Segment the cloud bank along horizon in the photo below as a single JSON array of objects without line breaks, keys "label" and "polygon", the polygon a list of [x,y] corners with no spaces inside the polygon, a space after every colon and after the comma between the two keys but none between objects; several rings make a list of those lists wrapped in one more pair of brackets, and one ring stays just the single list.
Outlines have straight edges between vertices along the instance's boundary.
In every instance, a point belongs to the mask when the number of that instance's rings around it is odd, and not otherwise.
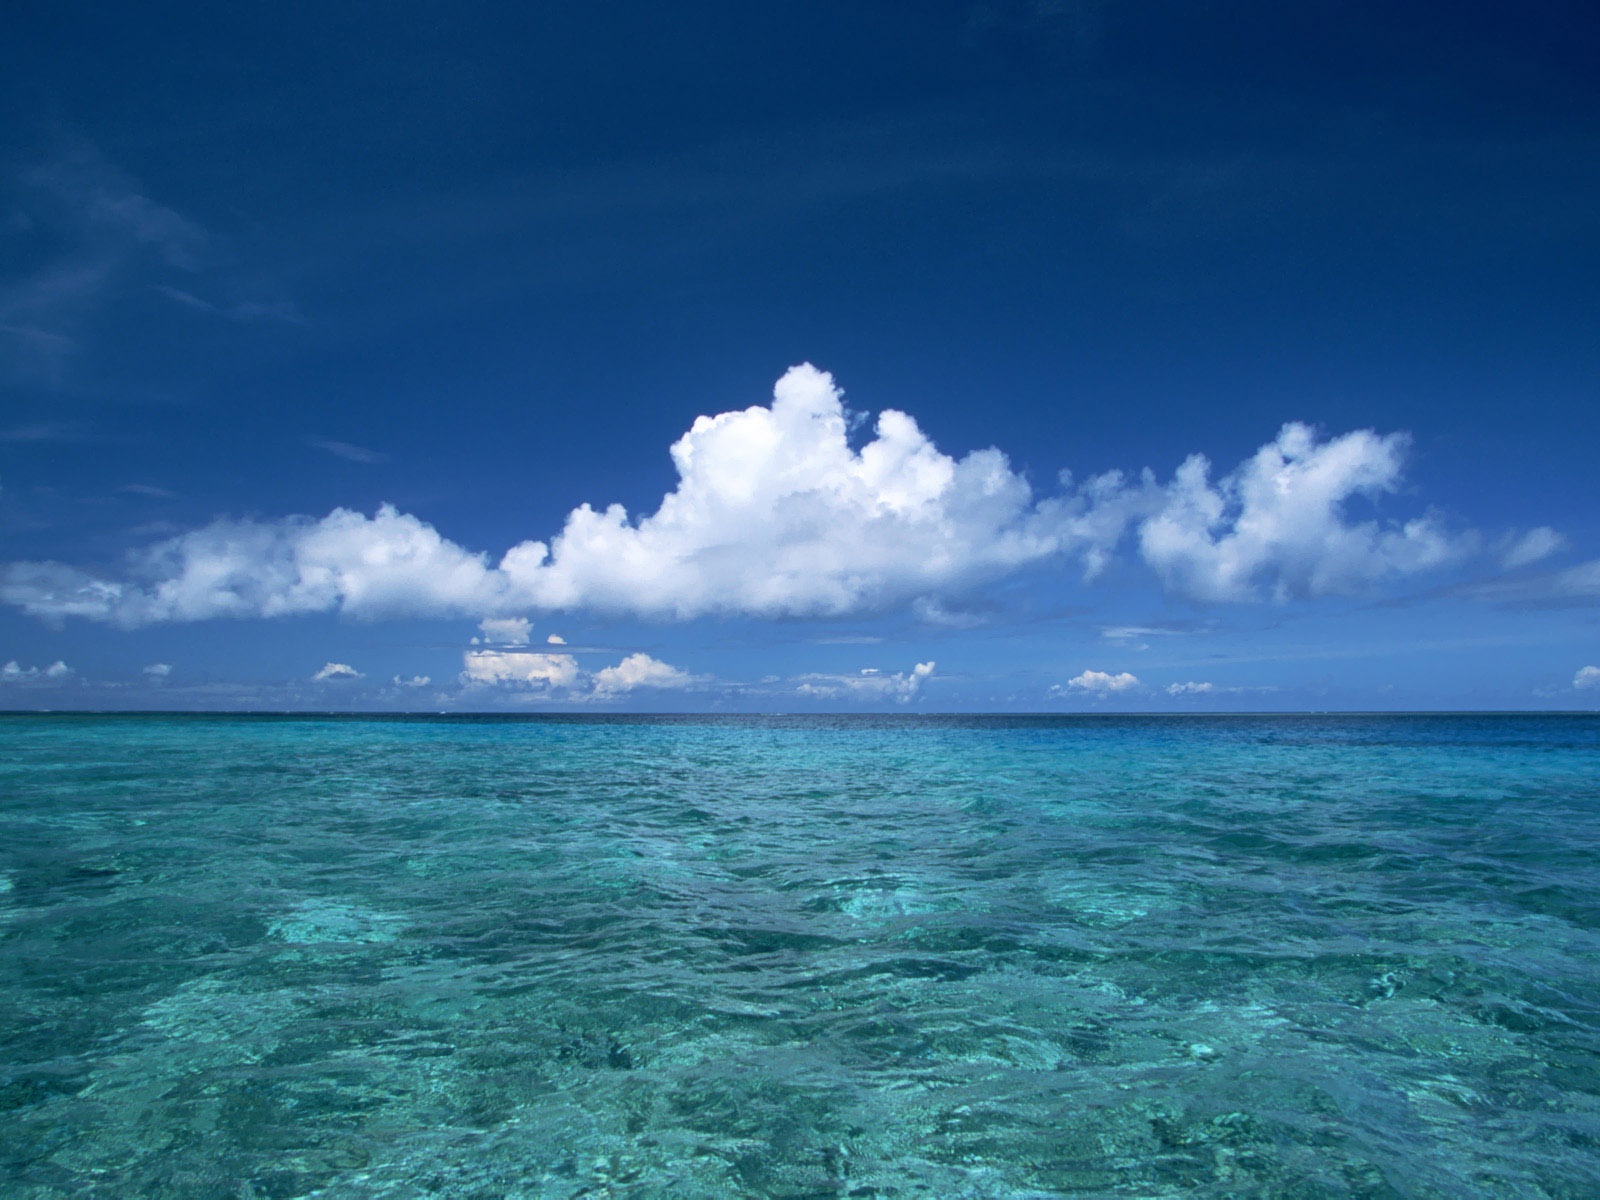
[{"label": "cloud bank along horizon", "polygon": [[121,577],[108,578],[56,561],[10,563],[0,571],[0,600],[50,622],[75,617],[129,628],[159,623],[335,612],[358,619],[450,617],[515,621],[517,613],[577,611],[684,620],[705,616],[838,617],[907,605],[937,616],[943,599],[1050,559],[1071,561],[1090,584],[1126,545],[1170,594],[1208,605],[1366,592],[1384,581],[1447,567],[1493,550],[1505,567],[1527,566],[1562,547],[1563,537],[1546,526],[1493,540],[1430,509],[1403,520],[1353,517],[1352,501],[1400,492],[1409,436],[1361,429],[1324,439],[1309,425],[1291,421],[1240,465],[1216,479],[1204,454],[1191,454],[1163,484],[1148,467],[1135,476],[1113,469],[1043,496],[992,446],[957,459],[938,450],[909,414],[886,408],[859,450],[850,445],[851,415],[831,374],[802,363],[778,379],[771,404],[699,418],[669,449],[680,479],[654,512],[633,520],[621,505],[575,507],[553,539],[520,541],[496,561],[450,540],[421,518],[384,503],[372,516],[340,507],[322,518],[294,515],[274,520],[223,519],[129,553]]}]

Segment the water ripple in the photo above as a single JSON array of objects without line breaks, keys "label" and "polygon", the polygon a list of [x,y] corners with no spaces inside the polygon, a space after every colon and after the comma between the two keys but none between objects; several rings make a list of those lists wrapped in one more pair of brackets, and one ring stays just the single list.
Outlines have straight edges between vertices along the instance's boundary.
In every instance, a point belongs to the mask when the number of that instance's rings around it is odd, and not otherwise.
[{"label": "water ripple", "polygon": [[1590,1197],[1600,1189],[1600,723],[1587,717],[475,720],[5,717],[0,807],[0,1192],[25,1197],[958,1197],[1135,1196]]}]

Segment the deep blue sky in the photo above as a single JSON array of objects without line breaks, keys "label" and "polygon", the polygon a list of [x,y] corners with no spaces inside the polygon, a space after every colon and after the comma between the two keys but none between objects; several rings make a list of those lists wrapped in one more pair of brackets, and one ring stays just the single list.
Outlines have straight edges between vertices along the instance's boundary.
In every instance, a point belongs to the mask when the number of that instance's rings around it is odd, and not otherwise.
[{"label": "deep blue sky", "polygon": [[[13,4],[0,52],[0,564],[0,706],[1225,708],[1594,707],[1600,695],[1600,545],[1594,482],[1600,415],[1600,23],[1588,5],[1037,3],[434,6]],[[599,549],[557,582],[442,585],[439,559],[403,569],[380,605],[355,583],[322,590],[304,545],[336,507],[373,516],[383,502],[494,568],[513,544],[553,538],[579,503],[647,517],[679,482],[669,448],[699,417],[771,403],[774,381],[803,361],[831,373],[853,414],[846,455],[867,445],[882,409],[907,412],[942,456],[999,448],[1033,495],[1001,515],[962,525],[959,483],[906,518],[886,488],[818,502],[809,459],[766,508],[721,508],[625,570]],[[1161,538],[1186,505],[1173,474],[1190,454],[1207,456],[1213,488],[1289,423],[1313,427],[1310,454],[1368,456],[1321,507],[1293,479],[1271,520],[1225,486],[1213,521]],[[1035,507],[1110,469],[1127,471],[1099,573],[1086,582],[1083,538]],[[388,535],[373,523],[329,553],[368,564]],[[1062,545],[1001,554],[1004,537],[1047,527]],[[1240,566],[1226,540],[1242,530],[1253,547]]]}]

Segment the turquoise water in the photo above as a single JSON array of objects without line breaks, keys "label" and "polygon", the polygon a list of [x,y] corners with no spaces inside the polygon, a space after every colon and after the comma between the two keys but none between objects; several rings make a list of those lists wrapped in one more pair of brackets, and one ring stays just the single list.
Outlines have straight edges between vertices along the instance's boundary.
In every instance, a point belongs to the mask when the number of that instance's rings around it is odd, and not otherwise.
[{"label": "turquoise water", "polygon": [[0,718],[0,1196],[195,1197],[1595,1197],[1600,1190],[1600,720],[1590,717],[416,719],[16,716]]}]

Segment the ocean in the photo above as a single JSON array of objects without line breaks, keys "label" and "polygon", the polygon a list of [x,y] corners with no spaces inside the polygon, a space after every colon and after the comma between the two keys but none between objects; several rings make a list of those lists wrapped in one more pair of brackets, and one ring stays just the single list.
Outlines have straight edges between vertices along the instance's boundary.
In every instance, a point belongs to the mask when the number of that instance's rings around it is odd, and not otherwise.
[{"label": "ocean", "polygon": [[0,1196],[17,1197],[786,1197],[1583,1197],[1600,1196],[1600,717],[1577,715],[1101,717],[320,717],[8,715],[0,718]]}]

